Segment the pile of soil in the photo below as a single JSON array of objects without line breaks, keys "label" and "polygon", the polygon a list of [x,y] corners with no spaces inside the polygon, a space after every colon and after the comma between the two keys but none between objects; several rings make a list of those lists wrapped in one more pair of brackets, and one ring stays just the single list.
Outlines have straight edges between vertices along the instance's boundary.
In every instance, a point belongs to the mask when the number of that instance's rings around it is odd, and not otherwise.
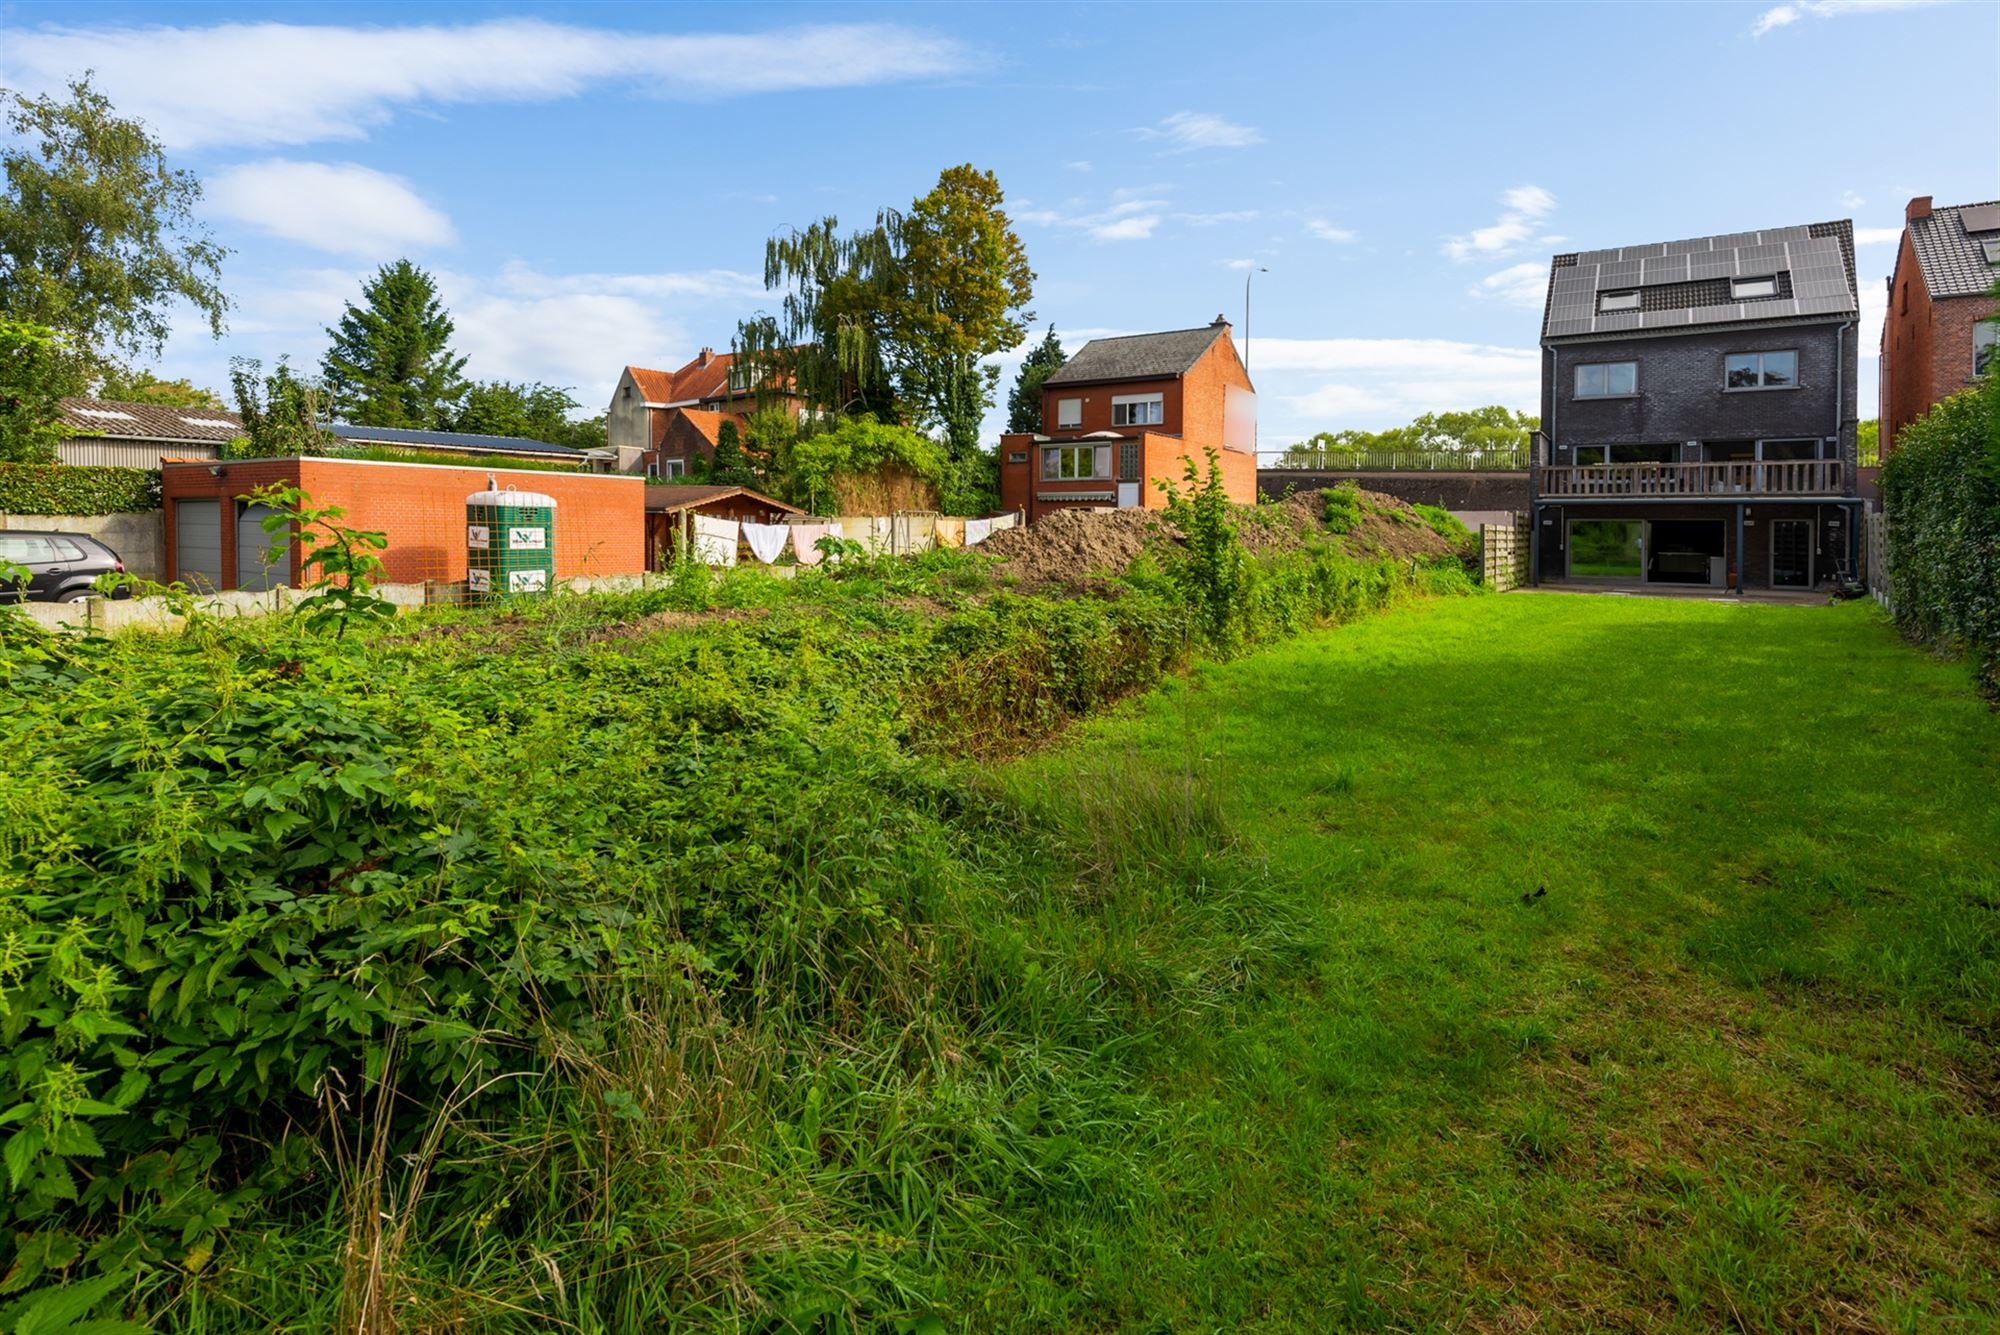
[{"label": "pile of soil", "polygon": [[1138,509],[1096,511],[1069,510],[1051,513],[1031,525],[994,533],[977,550],[1006,560],[1005,572],[1027,587],[1055,583],[1076,584],[1085,582],[1093,575],[1121,575],[1149,544],[1178,544],[1181,538],[1160,512]]},{"label": "pile of soil", "polygon": [[[1180,535],[1158,510],[1057,511],[1031,525],[997,533],[977,549],[1005,560],[1004,572],[1027,586],[1086,583],[1094,575],[1121,575],[1147,546],[1181,543]],[[1371,490],[1358,492],[1359,522],[1345,535],[1330,535],[1324,520],[1326,501],[1322,490],[1295,493],[1279,504],[1237,508],[1237,529],[1243,545],[1253,555],[1266,556],[1330,541],[1358,558],[1435,558],[1460,554],[1452,542],[1435,531],[1403,501]]]}]

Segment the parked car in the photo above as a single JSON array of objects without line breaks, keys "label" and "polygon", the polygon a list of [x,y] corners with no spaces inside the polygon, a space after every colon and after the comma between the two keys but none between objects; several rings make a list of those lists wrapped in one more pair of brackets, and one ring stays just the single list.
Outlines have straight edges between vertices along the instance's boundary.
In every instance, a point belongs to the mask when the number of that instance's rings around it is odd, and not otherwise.
[{"label": "parked car", "polygon": [[[34,530],[0,530],[0,567],[24,567],[28,575],[24,585],[18,576],[0,581],[0,601],[70,602],[95,593],[94,580],[106,573],[124,573],[125,566],[117,553],[96,539],[81,534]],[[128,591],[121,588],[115,596],[128,596]]]}]

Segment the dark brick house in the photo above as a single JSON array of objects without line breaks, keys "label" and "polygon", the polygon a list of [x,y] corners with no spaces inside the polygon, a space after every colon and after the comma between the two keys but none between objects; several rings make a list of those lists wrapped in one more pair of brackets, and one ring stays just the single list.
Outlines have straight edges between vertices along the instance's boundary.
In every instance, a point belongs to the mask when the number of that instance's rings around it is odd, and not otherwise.
[{"label": "dark brick house", "polygon": [[1859,326],[1852,225],[1846,220],[1554,256],[1542,329],[1542,429],[1536,435],[1529,477],[1534,577],[1538,582],[1810,589],[1853,569],[1859,506],[1854,478]]},{"label": "dark brick house", "polygon": [[1997,328],[1993,318],[2000,307],[1991,294],[2000,271],[2000,201],[1934,208],[1930,196],[1911,199],[1889,288],[1880,359],[1881,445],[1884,455],[1892,451],[1899,432],[1941,400],[1974,384],[1994,353]]}]

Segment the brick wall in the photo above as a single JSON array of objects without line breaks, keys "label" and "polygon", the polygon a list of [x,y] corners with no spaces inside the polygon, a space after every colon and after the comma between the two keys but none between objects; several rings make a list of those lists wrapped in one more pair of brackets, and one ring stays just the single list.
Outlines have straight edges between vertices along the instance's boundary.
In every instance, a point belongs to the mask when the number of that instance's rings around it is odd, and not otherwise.
[{"label": "brick wall", "polygon": [[[557,578],[640,573],[645,569],[644,481],[639,477],[451,467],[350,460],[293,458],[220,463],[220,477],[204,463],[163,468],[164,561],[169,579],[179,577],[175,501],[210,497],[232,502],[269,483],[280,482],[306,490],[313,505],[337,505],[346,509],[343,525],[386,533],[389,547],[381,553],[387,582],[465,579],[466,497],[486,488],[489,476],[501,487],[548,494],[557,500],[555,560]],[[236,549],[237,505],[220,506],[222,589],[237,588]],[[291,566],[296,584],[300,558],[295,543]]]},{"label": "brick wall", "polygon": [[1922,277],[1907,227],[1901,238],[1884,323],[1881,372],[1880,445],[1885,456],[1893,447],[1895,436],[1905,425],[1926,413],[1933,402],[1934,369],[1932,302]]},{"label": "brick wall", "polygon": [[[1572,462],[1574,446],[1592,444],[1670,444],[1691,441],[1829,437],[1838,433],[1839,456],[1853,473],[1858,337],[1856,328],[1828,324],[1705,330],[1698,334],[1560,345],[1543,353],[1543,421],[1557,452],[1548,462],[1562,466]],[[1799,352],[1798,389],[1729,392],[1723,383],[1726,354],[1789,349]],[[1638,362],[1637,395],[1613,399],[1577,399],[1572,392],[1577,365],[1621,361]]]},{"label": "brick wall", "polygon": [[[1181,382],[1175,377],[1077,386],[1049,386],[1044,389],[1043,430],[1046,434],[1068,437],[1076,434],[1103,431],[1127,432],[1130,428],[1113,425],[1113,397],[1158,394],[1162,396],[1162,421],[1156,429],[1171,433],[1182,432],[1183,410]],[[1082,398],[1082,421],[1080,426],[1058,428],[1060,399]]]}]

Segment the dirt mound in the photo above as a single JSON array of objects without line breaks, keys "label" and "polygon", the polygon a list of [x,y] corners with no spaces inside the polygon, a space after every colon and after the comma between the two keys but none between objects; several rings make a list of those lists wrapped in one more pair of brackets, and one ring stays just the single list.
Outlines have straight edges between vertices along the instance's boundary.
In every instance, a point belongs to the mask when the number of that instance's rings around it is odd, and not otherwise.
[{"label": "dirt mound", "polygon": [[[1148,545],[1178,545],[1182,538],[1159,510],[1057,511],[1028,526],[997,532],[978,549],[1006,561],[1005,571],[1026,586],[1085,583],[1094,575],[1121,575]],[[1294,494],[1278,504],[1236,507],[1237,529],[1244,548],[1260,558],[1331,541],[1360,558],[1436,558],[1459,554],[1459,548],[1402,500],[1372,491],[1355,491],[1348,529],[1336,534],[1327,524],[1327,493],[1317,490]]]},{"label": "dirt mound", "polygon": [[1026,585],[1081,582],[1093,575],[1121,575],[1150,543],[1179,543],[1180,537],[1159,511],[1130,509],[1102,511],[1057,511],[1032,524],[995,533],[976,550],[1005,559],[1007,573]]}]

